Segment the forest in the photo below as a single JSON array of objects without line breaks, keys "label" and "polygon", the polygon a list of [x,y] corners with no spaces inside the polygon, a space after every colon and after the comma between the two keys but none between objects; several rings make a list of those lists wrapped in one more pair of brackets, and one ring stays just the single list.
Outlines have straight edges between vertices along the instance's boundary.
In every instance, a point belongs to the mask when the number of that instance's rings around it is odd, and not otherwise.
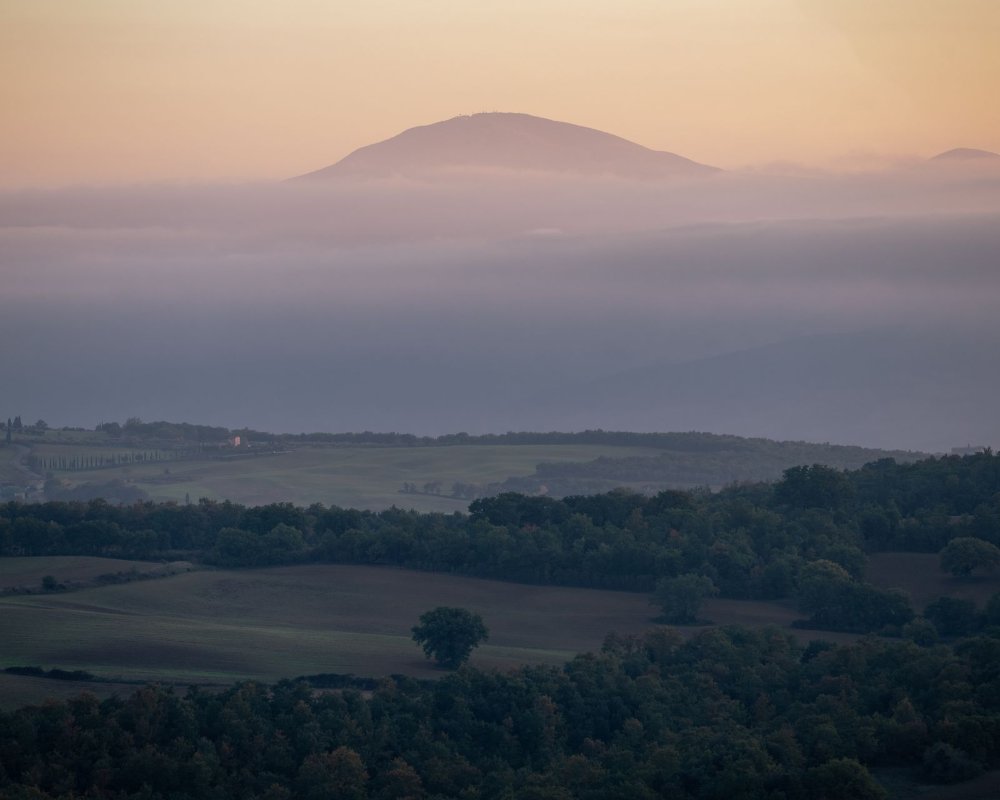
[{"label": "forest", "polygon": [[0,791],[5,798],[98,798],[160,800],[196,798],[721,798],[881,798],[889,795],[876,776],[896,768],[930,784],[959,782],[1000,766],[1000,593],[983,607],[945,596],[918,610],[903,593],[874,587],[864,580],[867,555],[877,551],[941,552],[941,565],[965,581],[996,564],[1000,537],[1000,456],[986,452],[901,464],[887,458],[850,472],[817,465],[791,468],[775,483],[735,485],[720,491],[665,491],[651,497],[623,491],[558,499],[509,493],[472,502],[467,513],[427,514],[392,509],[382,512],[285,504],[250,507],[224,502],[111,504],[101,501],[0,505],[0,551],[4,555],[77,554],[148,558],[185,557],[229,568],[313,562],[395,565],[523,582],[618,588],[661,595],[671,581],[697,579],[726,597],[783,599],[797,604],[810,627],[872,634],[850,644],[806,643],[777,628],[706,627],[687,637],[660,625],[637,637],[609,634],[600,653],[580,655],[561,667],[528,666],[508,673],[463,667],[432,682],[393,675],[365,694],[349,688],[317,692],[304,680],[240,684],[221,692],[147,687],[126,698],[86,696],[0,714]]},{"label": "forest", "polygon": [[150,685],[123,699],[97,700],[93,695],[0,714],[0,789],[8,800],[93,797],[136,800],[342,798],[521,798],[535,800],[674,798],[863,800],[888,796],[872,773],[882,768],[909,767],[926,782],[951,783],[973,777],[1000,761],[1000,640],[995,635],[966,639],[957,645],[928,647],[869,638],[850,646],[800,645],[778,630],[711,629],[685,642],[673,629],[656,627],[642,637],[609,637],[600,653],[579,656],[561,668],[526,667],[510,674],[465,668],[433,682],[388,677],[367,697],[354,689],[317,694],[302,681],[286,681],[270,687],[247,682],[216,694],[193,689],[184,695]]}]

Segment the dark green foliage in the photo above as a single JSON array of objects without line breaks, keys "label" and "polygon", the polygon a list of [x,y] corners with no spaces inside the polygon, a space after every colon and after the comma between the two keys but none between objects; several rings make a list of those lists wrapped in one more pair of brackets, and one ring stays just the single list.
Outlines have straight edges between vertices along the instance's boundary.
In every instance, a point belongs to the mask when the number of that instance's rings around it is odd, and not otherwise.
[{"label": "dark green foliage", "polygon": [[421,615],[418,625],[412,628],[413,638],[416,643],[421,646],[426,656],[435,660],[440,666],[451,669],[456,669],[468,659],[473,649],[488,639],[489,632],[480,616],[463,608],[438,607]]},{"label": "dark green foliage", "polygon": [[811,615],[808,625],[835,630],[866,632],[890,628],[894,634],[913,619],[914,614],[908,598],[903,594],[892,590],[883,591],[866,584],[856,582],[840,565],[824,560],[809,563],[800,574],[798,594],[799,607]]},{"label": "dark green foliage", "polygon": [[11,666],[4,669],[4,673],[33,677],[41,677],[59,680],[78,681],[92,681],[96,680],[95,676],[90,672],[83,670],[65,670],[57,668],[46,670],[36,666],[22,667]]},{"label": "dark green foliage", "polygon": [[778,502],[801,509],[814,508],[833,510],[841,508],[854,493],[853,486],[847,475],[833,468],[818,464],[810,466],[798,466],[785,470],[782,480],[775,486],[775,495]]},{"label": "dark green foliage", "polygon": [[1000,591],[992,595],[983,612],[982,620],[984,625],[989,626],[1000,626]]},{"label": "dark green foliage", "polygon": [[977,569],[983,569],[988,570],[1000,565],[1000,548],[986,541],[973,537],[955,537],[941,550],[940,557],[942,569],[950,572],[956,576],[967,576]]},{"label": "dark green foliage", "polygon": [[698,613],[705,598],[717,595],[719,590],[709,578],[691,572],[674,578],[664,578],[657,582],[651,602],[660,607],[662,614],[662,621],[671,624],[684,624],[696,622]]},{"label": "dark green foliage", "polygon": [[538,667],[487,673],[467,668],[428,683],[405,678],[384,679],[366,696],[352,689],[314,694],[305,683],[286,681],[269,688],[250,683],[215,692],[190,691],[182,696],[166,688],[145,687],[129,697],[99,701],[91,695],[0,714],[0,797],[26,797],[175,800],[317,797],[370,798],[657,798],[751,798],[790,800],[885,797],[870,771],[879,766],[906,766],[938,781],[954,781],[1000,765],[1000,640],[980,637],[953,649],[865,639],[853,645],[801,648],[781,630],[709,629],[685,641],[675,630],[657,628],[640,637],[609,637],[602,654],[578,656],[562,668]]},{"label": "dark green foliage", "polygon": [[944,742],[937,742],[926,749],[923,757],[922,768],[923,776],[928,780],[935,783],[951,784],[967,780],[976,776],[982,772],[982,765],[970,758],[967,753]]},{"label": "dark green foliage", "polygon": [[865,767],[855,759],[847,758],[836,758],[809,770],[806,777],[809,796],[815,800],[884,800],[889,794],[874,780]]},{"label": "dark green foliage", "polygon": [[937,630],[933,623],[922,617],[918,617],[903,626],[902,633],[903,637],[921,646],[931,646],[938,643],[939,635]]},{"label": "dark green foliage", "polygon": [[298,529],[280,522],[264,535],[237,528],[228,527],[222,529],[219,533],[209,559],[215,565],[230,567],[248,567],[291,563],[302,560],[305,550],[305,542],[302,534]]},{"label": "dark green foliage", "polygon": [[963,636],[973,633],[979,626],[980,620],[975,604],[970,600],[948,597],[941,597],[929,604],[924,611],[925,618],[931,622],[939,633],[944,636]]},{"label": "dark green foliage", "polygon": [[366,787],[368,775],[363,762],[357,752],[350,748],[342,746],[327,753],[318,753],[307,756],[299,770],[295,783],[297,790],[297,796],[305,800],[363,800],[369,796]]}]

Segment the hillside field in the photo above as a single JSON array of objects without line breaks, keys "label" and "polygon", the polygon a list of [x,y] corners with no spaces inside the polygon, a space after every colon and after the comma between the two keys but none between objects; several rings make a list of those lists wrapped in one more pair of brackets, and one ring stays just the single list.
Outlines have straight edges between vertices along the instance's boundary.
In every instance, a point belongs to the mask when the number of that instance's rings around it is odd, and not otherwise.
[{"label": "hillside field", "polygon": [[[598,650],[608,632],[633,635],[654,624],[655,611],[646,594],[560,587],[534,586],[390,568],[337,565],[311,565],[239,571],[198,571],[160,579],[62,593],[0,597],[0,636],[5,643],[1,666],[33,665],[86,670],[104,677],[213,684],[242,679],[268,680],[327,672],[375,676],[398,673],[430,678],[441,674],[411,641],[410,630],[422,612],[440,605],[466,607],[481,614],[491,631],[490,640],[471,657],[475,666],[502,669],[525,663],[561,664],[578,652]],[[787,606],[749,601],[711,600],[702,615],[715,624],[788,625],[800,615]],[[802,637],[843,640],[855,637],[799,630]],[[689,635],[700,628],[682,629]]]},{"label": "hillside field", "polygon": [[472,662],[482,667],[504,667],[527,662],[560,664],[578,651],[598,649],[607,631],[637,632],[648,626],[652,611],[647,596],[622,592],[528,586],[387,568],[321,565],[238,571],[201,571],[156,580],[55,594],[0,598],[0,628],[5,645],[4,664],[84,669],[100,675],[215,683],[250,678],[267,680],[325,672],[378,676],[398,672],[428,677],[439,674],[409,637],[420,613],[440,605],[464,606],[482,614],[491,630],[490,641],[474,654]]},{"label": "hillside field", "polygon": [[[585,461],[601,457],[649,456],[650,448],[582,444],[554,445],[477,445],[441,447],[304,447],[286,452],[200,460],[157,462],[85,471],[61,472],[57,476],[73,483],[101,483],[124,478],[157,500],[192,501],[204,497],[253,505],[284,501],[306,506],[313,503],[379,510],[395,506],[423,511],[464,511],[470,501],[448,497],[453,482],[478,483],[500,482],[513,475],[531,474],[539,462]],[[405,481],[421,486],[432,481],[441,482],[443,495],[404,494],[399,491]]]},{"label": "hillside field", "polygon": [[[656,623],[647,594],[519,584],[383,567],[339,565],[311,565],[249,570],[202,570],[158,579],[65,592],[0,597],[0,636],[6,644],[0,666],[37,666],[87,670],[104,678],[216,686],[243,679],[271,680],[323,672],[376,676],[398,673],[430,678],[441,675],[409,638],[419,613],[439,605],[463,606],[482,614],[492,633],[489,641],[474,653],[471,663],[479,667],[506,669],[523,663],[560,664],[579,652],[598,650],[607,633],[636,634]],[[942,594],[975,600],[980,605],[1000,587],[1000,574],[958,580],[940,570],[935,554],[882,553],[871,556],[868,576],[878,587],[900,587],[910,594],[917,609]],[[151,572],[162,564],[111,559],[63,556],[0,559],[0,585],[36,587],[47,573],[63,581],[85,581],[113,572]],[[790,604],[718,599],[707,600],[700,616],[711,624],[776,625],[801,638],[848,642],[856,635],[791,628],[802,615]],[[131,691],[128,684],[67,682],[0,674],[0,708],[93,690],[100,696]],[[703,626],[679,628],[690,636]]]},{"label": "hillside field", "polygon": [[885,552],[870,555],[866,575],[871,582],[882,588],[900,588],[909,595],[915,611],[921,613],[927,604],[943,596],[973,601],[981,609],[995,592],[1000,592],[1000,570],[964,577],[956,577],[941,569],[938,554]]},{"label": "hillside field", "polygon": [[103,575],[134,572],[139,573],[147,573],[164,568],[165,565],[155,562],[80,556],[42,556],[38,557],[10,557],[0,558],[0,590],[38,590],[44,576],[52,575],[59,583],[89,581]]}]

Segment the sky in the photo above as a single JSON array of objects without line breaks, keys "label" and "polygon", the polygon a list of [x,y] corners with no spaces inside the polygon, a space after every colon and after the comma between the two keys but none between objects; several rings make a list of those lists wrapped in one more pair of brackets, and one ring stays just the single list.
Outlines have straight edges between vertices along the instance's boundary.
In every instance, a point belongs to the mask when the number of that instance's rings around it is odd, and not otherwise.
[{"label": "sky", "polygon": [[363,145],[392,136],[406,128],[479,111],[523,112],[606,130],[644,145],[726,168],[792,164],[852,171],[963,146],[1000,151],[1000,2],[993,0],[538,0],[471,2],[467,0],[170,0],[0,0],[0,188],[279,179],[323,167]]}]

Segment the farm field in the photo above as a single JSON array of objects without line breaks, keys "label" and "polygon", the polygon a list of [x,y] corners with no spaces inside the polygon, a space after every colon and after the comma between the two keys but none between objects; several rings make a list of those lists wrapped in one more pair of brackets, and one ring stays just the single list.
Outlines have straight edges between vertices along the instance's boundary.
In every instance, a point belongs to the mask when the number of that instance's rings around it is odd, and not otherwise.
[{"label": "farm field", "polygon": [[[282,453],[200,460],[148,463],[86,471],[60,472],[58,477],[76,483],[100,483],[124,478],[157,500],[193,501],[205,497],[253,505],[280,502],[308,505],[315,503],[378,510],[394,506],[427,511],[448,512],[467,509],[469,501],[447,497],[453,482],[477,483],[500,482],[513,475],[531,474],[539,462],[584,461],[603,456],[619,457],[652,455],[650,448],[573,444],[565,445],[468,445],[441,447],[306,447]],[[420,485],[434,481],[440,481],[444,495],[403,494],[399,490],[405,481]]]},{"label": "farm field", "polygon": [[648,626],[651,613],[647,596],[620,592],[534,587],[385,568],[341,566],[302,566],[256,570],[189,573],[159,580],[89,589],[63,594],[10,597],[0,599],[0,627],[5,642],[4,665],[36,665],[87,670],[100,675],[149,680],[176,680],[211,683],[249,678],[271,680],[303,674],[330,672],[375,676],[399,672],[427,677],[439,674],[409,637],[420,613],[439,605],[460,605],[481,613],[491,630],[491,640],[474,654],[472,663],[487,667],[507,667],[522,663],[561,663],[579,651],[599,648],[607,631],[636,632]]},{"label": "farm field", "polygon": [[[507,668],[526,663],[561,664],[579,652],[599,650],[606,633],[637,634],[654,624],[648,594],[516,584],[390,568],[336,565],[311,565],[240,571],[199,571],[155,580],[54,594],[0,598],[0,635],[5,643],[2,665],[33,665],[86,670],[103,677],[205,683],[250,679],[268,680],[327,672],[375,676],[398,673],[430,678],[440,674],[410,639],[410,630],[422,612],[440,605],[466,607],[481,614],[492,632],[489,641],[475,652],[470,663],[485,668]],[[769,603],[716,600],[706,603],[704,617],[716,624],[786,625],[799,616],[793,609]],[[842,635],[797,631],[801,637],[842,640]],[[688,636],[702,628],[682,629]]]},{"label": "farm field", "polygon": [[1000,590],[1000,571],[961,578],[955,577],[940,568],[938,554],[928,553],[905,553],[888,552],[870,554],[866,577],[879,588],[899,588],[909,594],[915,611],[920,614],[927,604],[943,596],[974,601],[981,609],[992,595]]},{"label": "farm field", "polygon": [[0,558],[0,588],[38,588],[44,576],[51,575],[61,582],[90,580],[104,574],[135,570],[141,572],[145,572],[160,566],[158,563],[106,558],[75,556],[44,556],[40,557],[10,557]]}]

